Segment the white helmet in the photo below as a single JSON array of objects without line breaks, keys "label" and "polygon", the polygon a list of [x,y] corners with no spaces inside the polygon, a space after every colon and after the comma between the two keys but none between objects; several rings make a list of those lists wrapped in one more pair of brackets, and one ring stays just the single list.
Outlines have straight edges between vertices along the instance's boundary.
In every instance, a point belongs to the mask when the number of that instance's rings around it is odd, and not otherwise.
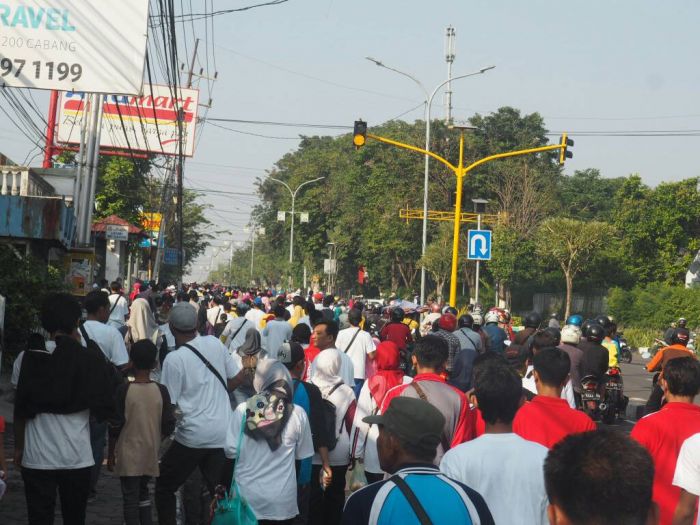
[{"label": "white helmet", "polygon": [[565,325],[561,331],[561,342],[563,343],[577,345],[580,341],[582,333],[579,327],[575,325]]},{"label": "white helmet", "polygon": [[482,315],[478,312],[474,312],[473,314],[472,312],[473,323],[476,325],[481,326],[483,322]]},{"label": "white helmet", "polygon": [[484,320],[485,324],[494,323],[498,323],[499,321],[499,315],[497,311],[488,311],[484,317]]}]

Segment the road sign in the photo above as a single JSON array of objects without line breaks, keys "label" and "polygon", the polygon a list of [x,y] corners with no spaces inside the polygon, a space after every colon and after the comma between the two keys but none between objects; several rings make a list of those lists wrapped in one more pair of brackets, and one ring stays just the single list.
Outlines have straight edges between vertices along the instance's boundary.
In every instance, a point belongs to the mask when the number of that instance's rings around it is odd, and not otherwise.
[{"label": "road sign", "polygon": [[96,1],[92,0],[3,0],[0,4],[0,26],[3,30],[0,45],[0,67],[3,86],[138,95],[142,88],[147,36],[149,0]]},{"label": "road sign", "polygon": [[127,226],[109,224],[105,226],[105,237],[109,240],[128,241],[128,236],[129,230],[128,226]]},{"label": "road sign", "polygon": [[168,248],[170,247],[164,249],[163,263],[169,265],[178,265],[178,250],[175,248]]},{"label": "road sign", "polygon": [[492,232],[489,230],[468,230],[468,260],[491,260],[491,250]]}]

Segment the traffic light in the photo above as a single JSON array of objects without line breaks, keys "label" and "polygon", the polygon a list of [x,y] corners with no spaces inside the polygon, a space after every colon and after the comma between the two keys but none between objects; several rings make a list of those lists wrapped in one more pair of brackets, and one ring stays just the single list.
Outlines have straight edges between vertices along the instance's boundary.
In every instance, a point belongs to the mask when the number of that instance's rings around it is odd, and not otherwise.
[{"label": "traffic light", "polygon": [[568,138],[567,133],[563,133],[561,137],[560,145],[561,145],[559,161],[560,164],[564,164],[565,160],[573,158],[573,153],[567,149],[574,146],[574,141]]},{"label": "traffic light", "polygon": [[353,142],[356,148],[358,149],[365,145],[366,141],[367,129],[367,123],[361,120],[359,120],[354,122]]}]

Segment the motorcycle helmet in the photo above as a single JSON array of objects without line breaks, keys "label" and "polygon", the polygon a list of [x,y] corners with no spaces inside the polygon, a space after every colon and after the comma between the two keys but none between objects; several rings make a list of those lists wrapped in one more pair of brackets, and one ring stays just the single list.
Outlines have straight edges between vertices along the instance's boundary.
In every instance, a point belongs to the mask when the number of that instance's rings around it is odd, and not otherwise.
[{"label": "motorcycle helmet", "polygon": [[458,314],[458,310],[455,308],[451,306],[446,306],[441,313],[446,314],[448,313],[453,315],[456,317]]},{"label": "motorcycle helmet", "polygon": [[544,329],[544,332],[551,334],[554,339],[555,343],[554,342],[555,346],[559,345],[561,341],[561,333],[559,329],[554,327],[548,327]]},{"label": "motorcycle helmet", "polygon": [[453,332],[457,327],[457,318],[452,314],[448,312],[444,314],[439,318],[437,322],[439,328],[449,332]]},{"label": "motorcycle helmet", "polygon": [[405,314],[403,309],[399,307],[396,307],[392,309],[391,314],[391,321],[394,322],[402,322],[404,318]]},{"label": "motorcycle helmet", "polygon": [[581,327],[582,337],[587,337],[588,333],[588,329],[589,329],[591,325],[595,323],[596,322],[590,319],[586,319],[582,324]]},{"label": "motorcycle helmet", "polygon": [[542,319],[539,313],[533,311],[528,313],[524,318],[523,321],[525,328],[532,328],[537,329],[541,325]]},{"label": "motorcycle helmet", "polygon": [[688,344],[690,338],[690,334],[688,330],[684,328],[679,327],[674,330],[671,339],[672,344],[680,344],[684,346]]},{"label": "motorcycle helmet", "polygon": [[562,328],[561,333],[561,342],[567,344],[576,345],[580,342],[581,336],[581,330],[577,325],[567,324]]},{"label": "motorcycle helmet", "polygon": [[605,337],[605,330],[600,324],[596,323],[591,323],[588,328],[586,337],[589,341],[594,342],[600,344]]},{"label": "motorcycle helmet", "polygon": [[476,328],[480,327],[483,323],[483,319],[481,314],[478,312],[474,312],[471,317],[472,317],[473,321],[473,327]]},{"label": "motorcycle helmet", "polygon": [[681,318],[678,319],[677,326],[680,328],[686,328],[687,322],[687,320],[686,319],[681,317]]},{"label": "motorcycle helmet", "polygon": [[472,316],[472,315],[467,314],[459,317],[458,322],[458,327],[461,328],[465,327],[467,328],[471,328],[474,324],[474,320]]},{"label": "motorcycle helmet", "polygon": [[484,321],[486,325],[487,324],[498,323],[499,319],[499,316],[497,312],[493,311],[488,311],[484,317]]},{"label": "motorcycle helmet", "polygon": [[581,315],[577,314],[574,314],[569,316],[566,320],[565,325],[571,325],[576,326],[580,328],[581,327],[583,323],[583,319]]},{"label": "motorcycle helmet", "polygon": [[503,323],[506,324],[510,323],[512,318],[511,314],[508,309],[503,309],[502,312]]},{"label": "motorcycle helmet", "polygon": [[600,315],[595,318],[595,322],[597,323],[605,329],[609,329],[612,323],[610,319],[607,315]]}]

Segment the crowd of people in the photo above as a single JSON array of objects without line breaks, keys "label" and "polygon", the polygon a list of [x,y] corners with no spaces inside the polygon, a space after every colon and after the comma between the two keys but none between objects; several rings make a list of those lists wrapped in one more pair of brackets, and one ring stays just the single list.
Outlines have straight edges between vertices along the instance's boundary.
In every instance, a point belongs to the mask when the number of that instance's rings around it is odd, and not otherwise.
[{"label": "crowd of people", "polygon": [[[500,309],[459,311],[434,303],[424,308],[408,308],[398,301],[383,308],[318,293],[282,293],[198,285],[160,289],[156,283],[137,283],[129,294],[116,282],[90,292],[82,302],[67,294],[51,294],[40,308],[43,334],[35,333],[14,364],[12,381],[16,388],[14,468],[21,468],[30,524],[53,523],[58,493],[64,523],[83,524],[88,502],[98,497],[97,484],[104,464],[121,479],[124,523],[166,525],[202,523],[201,486],[189,482],[196,470],[211,499],[204,511],[214,524],[233,523],[233,513],[261,524],[561,524],[695,524],[700,488],[700,408],[692,403],[700,390],[700,364],[687,346],[688,329],[677,327],[648,368],[660,372],[646,412],[630,435],[600,428],[582,409],[582,378],[592,375],[602,379],[617,364],[620,351],[613,320],[603,316],[587,321],[575,314],[560,325],[533,312],[523,316],[523,327],[514,327],[509,312]],[[8,469],[0,455],[0,469]]]}]

